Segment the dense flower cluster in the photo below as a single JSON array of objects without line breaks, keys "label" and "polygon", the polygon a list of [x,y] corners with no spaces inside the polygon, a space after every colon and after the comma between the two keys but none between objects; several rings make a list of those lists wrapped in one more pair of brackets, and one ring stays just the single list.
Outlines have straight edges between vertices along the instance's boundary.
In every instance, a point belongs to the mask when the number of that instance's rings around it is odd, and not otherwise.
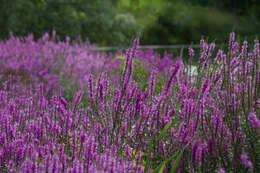
[{"label": "dense flower cluster", "polygon": [[[95,46],[88,43],[76,42],[70,43],[69,37],[66,42],[57,41],[55,33],[50,38],[47,34],[35,43],[32,36],[25,38],[17,38],[13,36],[8,40],[0,42],[1,87],[0,94],[0,172],[65,172],[69,173],[98,172],[151,172],[159,169],[169,172],[174,168],[176,172],[259,172],[260,147],[259,140],[259,104],[260,96],[259,43],[256,39],[252,51],[246,41],[241,45],[235,41],[235,34],[231,33],[228,49],[215,51],[215,43],[208,44],[202,39],[201,44],[202,48],[196,70],[198,75],[192,77],[186,65],[180,58],[173,59],[172,55],[165,53],[163,58],[151,50],[145,51],[140,50],[138,40],[135,40],[133,46],[125,51],[119,51],[115,55],[125,55],[124,62],[124,67],[120,73],[114,74],[122,60],[115,60],[111,54],[98,53],[93,50]],[[147,62],[152,65],[145,66],[148,70],[150,77],[148,84],[145,88],[140,88],[134,78],[136,58],[142,62]],[[159,74],[165,78],[158,93],[155,92]],[[189,48],[189,54],[191,58],[197,57],[193,50]],[[66,96],[68,90],[72,96]]]}]

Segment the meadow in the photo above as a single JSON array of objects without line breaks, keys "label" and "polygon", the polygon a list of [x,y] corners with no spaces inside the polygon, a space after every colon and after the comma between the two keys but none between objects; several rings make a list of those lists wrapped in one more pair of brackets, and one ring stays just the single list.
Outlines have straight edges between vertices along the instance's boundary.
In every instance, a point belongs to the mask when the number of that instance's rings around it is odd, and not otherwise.
[{"label": "meadow", "polygon": [[[235,40],[235,33],[231,33],[227,47],[222,49],[216,49],[215,43],[208,43],[204,40],[200,41],[201,49],[198,54],[190,47],[188,51],[189,59],[186,63],[179,57],[165,52],[162,56],[152,50],[140,50],[139,45],[139,40],[135,39],[131,48],[119,51],[114,54],[94,51],[97,46],[86,41],[79,40],[71,40],[68,36],[65,41],[60,41],[54,31],[51,35],[46,34],[35,42],[32,34],[26,37],[14,37],[11,32],[9,40],[0,40],[0,172],[7,173],[25,172],[66,173],[104,172],[129,173],[163,173],[174,172],[189,173],[260,172],[260,74],[259,41],[250,42]],[[194,59],[198,59],[196,68],[188,68],[194,63]]]}]

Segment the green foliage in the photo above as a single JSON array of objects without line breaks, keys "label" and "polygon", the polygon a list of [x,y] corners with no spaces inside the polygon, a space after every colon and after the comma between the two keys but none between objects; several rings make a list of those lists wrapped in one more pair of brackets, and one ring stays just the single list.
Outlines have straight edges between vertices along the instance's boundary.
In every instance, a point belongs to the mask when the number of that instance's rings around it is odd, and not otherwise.
[{"label": "green foliage", "polygon": [[74,39],[80,36],[84,39],[87,38],[92,42],[102,45],[119,45],[128,45],[136,37],[140,37],[140,29],[134,18],[129,14],[124,13],[120,14],[117,13],[113,5],[115,2],[111,0],[103,1],[98,0],[94,1],[76,0],[43,0],[39,1],[33,0],[15,0],[9,1],[5,0],[1,0],[0,13],[0,38],[7,38],[10,30],[17,36],[24,36],[33,33],[36,39],[40,37],[47,32],[52,32],[52,30],[56,30],[57,36],[58,34],[63,41],[68,36]]},{"label": "green foliage", "polygon": [[66,77],[64,76],[60,76],[59,79],[59,83],[62,87],[63,85],[63,96],[67,101],[72,102],[74,95],[76,92],[77,91],[79,90],[79,87],[77,87],[76,83],[71,81],[71,78]]},{"label": "green foliage", "polygon": [[258,139],[256,143],[255,148],[256,153],[255,154],[255,160],[254,161],[256,165],[256,170],[260,170],[260,140]]},{"label": "green foliage", "polygon": [[[222,37],[234,29],[238,28],[238,19],[234,16],[228,13],[223,12],[218,10],[214,8],[206,8],[198,6],[191,6],[181,3],[169,5],[164,11],[162,11],[159,15],[156,23],[148,28],[144,36],[145,43],[149,41],[156,44],[159,40],[162,44],[185,43],[190,43],[195,40],[199,40],[202,35],[208,36],[209,35],[214,35],[213,39],[214,38],[224,39]],[[150,37],[151,33],[153,35],[158,35],[158,37],[152,37],[152,41]]]},{"label": "green foliage", "polygon": [[[148,171],[149,165],[150,167],[151,153],[153,148],[155,144],[157,144],[162,138],[168,130],[172,123],[172,121],[170,121],[170,122],[166,124],[164,128],[159,135],[155,142],[154,141],[155,136],[153,135],[152,139],[151,140],[149,145],[149,149],[147,154],[147,158],[146,159],[144,172],[147,173]],[[162,163],[164,164],[157,170],[161,169],[161,167],[166,163]]]},{"label": "green foliage", "polygon": [[42,162],[44,160],[40,157],[38,157],[36,161],[38,164]]},{"label": "green foliage", "polygon": [[183,149],[179,154],[174,162],[174,164],[172,168],[171,169],[170,173],[174,173],[182,156],[184,151]]},{"label": "green foliage", "polygon": [[[137,87],[143,90],[148,87],[149,83],[149,78],[150,74],[149,69],[145,67],[147,65],[152,66],[152,64],[146,62],[142,62],[139,60],[135,58],[133,60],[133,69],[132,76],[133,80],[137,83]],[[114,60],[118,60],[118,59],[122,60],[120,64],[120,69],[116,70],[111,73],[115,74],[119,74],[122,73],[125,66],[125,56],[119,56],[114,59]]]},{"label": "green foliage", "polygon": [[[152,67],[153,65],[150,63],[146,62],[142,62],[139,60],[135,58],[133,61],[133,69],[132,76],[133,80],[137,83],[137,86],[138,88],[143,90],[144,91],[148,86],[149,88],[150,75],[151,75],[149,70],[148,67]],[[165,81],[165,80],[162,74],[158,73],[156,76],[155,94],[157,94],[161,92],[161,88],[166,84]],[[112,74],[116,74],[118,75],[122,73],[125,66],[125,56],[119,56],[114,59],[115,60],[121,59],[121,62],[119,66],[119,69],[113,71]]]},{"label": "green foliage", "polygon": [[156,78],[155,93],[157,94],[161,92],[162,85],[163,86],[167,85],[166,84],[165,80],[162,74],[158,73],[160,74],[157,74]]},{"label": "green foliage", "polygon": [[19,36],[24,36],[33,33],[36,39],[40,37],[45,33],[55,30],[62,40],[68,36],[75,40],[79,35],[83,39],[87,38],[92,42],[102,45],[128,46],[135,37],[141,37],[141,44],[164,44],[185,43],[189,44],[200,39],[201,35],[210,36],[220,42],[225,40],[227,33],[234,31],[242,37],[248,36],[247,39],[251,40],[260,35],[258,28],[260,27],[259,19],[260,1],[252,0],[227,1],[223,0],[219,1],[211,0],[133,0],[97,0],[93,1],[77,0],[0,0],[0,39],[7,39],[10,31]]},{"label": "green foliage", "polygon": [[143,66],[149,63],[144,63],[137,59],[134,59],[133,64],[133,79],[137,82],[138,86],[138,88],[140,88],[144,90],[144,89],[148,87],[149,83],[149,74],[150,74],[148,69]]},{"label": "green foliage", "polygon": [[[152,67],[153,65],[150,63],[146,62],[142,62],[139,60],[135,58],[133,61],[133,69],[132,76],[133,80],[137,83],[137,86],[138,88],[143,90],[144,91],[148,86],[149,88],[150,75],[151,75],[149,70],[148,67]],[[165,80],[162,74],[158,73],[156,76],[155,93],[157,94],[161,92],[162,86],[166,85],[165,84]],[[117,74],[117,75],[122,73],[124,69],[125,65],[125,56],[119,56],[114,59],[115,60],[121,59],[121,62],[119,66],[119,69],[113,71],[112,74]]]},{"label": "green foliage", "polygon": [[122,45],[131,45],[133,40],[137,37],[140,37],[141,33],[140,26],[135,19],[130,13],[118,13],[120,14],[116,14],[113,20],[113,22],[110,33],[111,33],[109,39],[110,45],[117,45],[115,46]]},{"label": "green foliage", "polygon": [[252,11],[248,10],[249,15],[243,14],[242,16],[235,12],[231,13],[227,6],[223,7],[219,7],[213,3],[193,3],[196,2],[187,0],[185,1],[168,1],[168,4],[162,7],[157,13],[153,15],[153,21],[146,24],[143,28],[143,34],[141,40],[143,44],[171,44],[182,43],[189,44],[193,42],[201,39],[201,36],[208,37],[209,35],[216,39],[217,42],[222,43],[228,37],[226,37],[231,31],[235,31],[240,37],[249,36],[247,39],[250,40],[254,39],[257,34],[259,36],[260,32],[256,29],[260,27],[259,26],[259,17],[258,19],[255,11],[257,6],[252,6]]}]

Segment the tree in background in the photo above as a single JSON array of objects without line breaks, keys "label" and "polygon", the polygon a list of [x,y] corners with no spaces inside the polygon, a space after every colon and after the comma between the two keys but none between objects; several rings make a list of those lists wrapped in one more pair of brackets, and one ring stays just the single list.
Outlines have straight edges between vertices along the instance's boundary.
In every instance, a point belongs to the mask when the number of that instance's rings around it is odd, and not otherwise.
[{"label": "tree in background", "polygon": [[92,42],[102,46],[107,45],[125,46],[130,44],[135,37],[141,37],[141,44],[173,44],[180,43],[189,44],[192,42],[198,42],[201,36],[213,38],[218,42],[222,42],[232,30],[242,37],[246,36],[249,41],[260,35],[258,28],[260,27],[260,0],[193,0],[10,0],[0,0],[0,38],[4,39],[8,38],[10,30],[17,36],[24,36],[33,33],[36,39],[46,33],[55,30],[62,40],[69,36],[74,39],[80,36],[83,40],[87,38]]},{"label": "tree in background", "polygon": [[191,42],[198,41],[202,36],[216,39],[217,42],[222,42],[227,39],[226,37],[230,32],[235,31],[241,38],[246,36],[249,41],[260,35],[259,29],[260,25],[260,1],[252,0],[229,0],[231,1],[221,0],[217,1],[213,0],[166,0],[167,4],[156,16],[156,20],[150,25],[146,27],[142,39],[142,43],[146,44],[150,43],[155,44],[168,44],[181,43],[190,44]]},{"label": "tree in background", "polygon": [[0,0],[0,36],[2,39],[6,39],[11,31],[18,36],[24,36],[33,33],[36,39],[45,33],[55,30],[62,40],[67,36],[70,36],[73,40],[79,36],[84,39],[87,38],[92,42],[102,45],[124,45],[128,44],[136,37],[140,37],[140,30],[133,16],[129,13],[123,14],[118,14],[112,4],[118,3],[114,0],[105,0],[107,1],[99,0],[92,1],[78,0],[11,0],[13,1],[5,0]]}]

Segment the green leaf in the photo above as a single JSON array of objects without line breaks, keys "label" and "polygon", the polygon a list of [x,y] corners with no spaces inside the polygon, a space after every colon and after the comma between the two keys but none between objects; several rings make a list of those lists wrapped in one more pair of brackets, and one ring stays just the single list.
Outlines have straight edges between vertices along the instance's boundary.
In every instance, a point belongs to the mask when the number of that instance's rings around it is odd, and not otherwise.
[{"label": "green leaf", "polygon": [[[166,160],[162,162],[159,166],[154,169],[152,173],[156,173],[161,169],[163,168],[161,167],[165,167],[165,165],[169,163],[176,157],[177,153],[173,155]],[[182,149],[182,150],[179,155],[178,155],[176,160],[174,164],[175,166],[175,163],[177,168],[177,165],[179,161],[177,163],[176,161],[179,159],[180,160],[181,157],[185,149],[188,147],[189,143]],[[171,169],[173,170],[174,172],[176,168],[172,169],[174,168]]]},{"label": "green leaf", "polygon": [[36,160],[37,163],[39,164],[42,160],[39,156]]},{"label": "green leaf", "polygon": [[166,163],[165,161],[163,162],[156,168],[152,171],[152,173],[156,173],[160,170],[161,173],[162,169],[163,171]]},{"label": "green leaf", "polygon": [[162,166],[163,167],[171,161],[176,157],[176,154],[173,155],[166,160],[162,162],[159,166],[154,169],[152,173],[157,173],[161,168],[162,170]]},{"label": "green leaf", "polygon": [[172,123],[172,121],[170,121],[170,122],[166,124],[164,128],[159,135],[159,137],[157,138],[155,143],[153,143],[154,139],[155,136],[153,135],[152,139],[149,145],[149,149],[147,155],[148,155],[146,161],[144,172],[146,173],[148,172],[148,168],[151,158],[151,152],[154,145],[159,142],[159,141],[164,135],[168,130]]},{"label": "green leaf", "polygon": [[154,136],[153,134],[152,139],[149,145],[149,149],[147,154],[147,158],[145,162],[145,167],[144,172],[147,173],[148,171],[148,166],[150,162],[151,156],[151,151],[153,147],[154,143],[153,145]]},{"label": "green leaf", "polygon": [[112,60],[115,60],[120,59],[121,60],[125,60],[125,56],[117,56],[117,57]]},{"label": "green leaf", "polygon": [[171,170],[170,173],[174,173],[182,156],[184,151],[184,148],[177,157]]},{"label": "green leaf", "polygon": [[131,0],[131,5],[135,8],[137,8],[138,7],[140,3],[139,2],[141,1],[137,0]]},{"label": "green leaf", "polygon": [[164,135],[168,130],[172,123],[172,121],[168,122],[170,123],[167,123],[162,131],[156,141],[155,144],[159,142],[159,141]]},{"label": "green leaf", "polygon": [[160,173],[164,173],[163,172],[165,166],[165,162],[163,162],[163,164],[160,170]]},{"label": "green leaf", "polygon": [[202,164],[200,162],[198,169],[198,173],[201,173],[201,168]]}]

